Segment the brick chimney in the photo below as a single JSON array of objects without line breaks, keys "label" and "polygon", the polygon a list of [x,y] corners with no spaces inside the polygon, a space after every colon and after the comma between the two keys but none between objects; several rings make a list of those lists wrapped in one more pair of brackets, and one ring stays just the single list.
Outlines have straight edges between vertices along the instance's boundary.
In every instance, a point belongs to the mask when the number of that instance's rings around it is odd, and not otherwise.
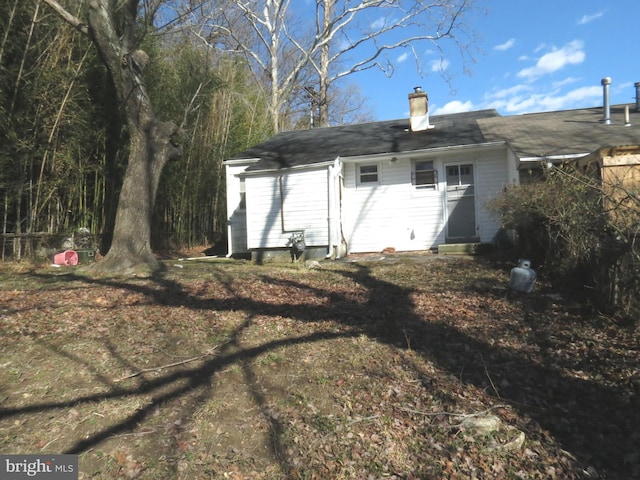
[{"label": "brick chimney", "polygon": [[414,87],[414,92],[408,95],[410,107],[410,128],[412,132],[421,131],[433,128],[433,125],[429,125],[428,104],[428,98],[427,93],[423,91],[421,87]]}]

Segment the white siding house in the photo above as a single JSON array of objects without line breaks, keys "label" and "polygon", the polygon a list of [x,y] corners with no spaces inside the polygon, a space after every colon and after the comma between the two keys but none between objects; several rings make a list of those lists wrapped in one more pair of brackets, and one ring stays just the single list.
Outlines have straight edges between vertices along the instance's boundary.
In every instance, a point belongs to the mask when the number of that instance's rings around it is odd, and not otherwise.
[{"label": "white siding house", "polygon": [[[413,251],[433,249],[439,245],[451,241],[468,241],[491,242],[499,229],[499,220],[486,208],[486,201],[496,195],[510,182],[507,165],[506,148],[504,144],[475,146],[451,151],[441,150],[434,152],[416,152],[408,156],[388,156],[368,158],[352,158],[344,160],[343,230],[349,253],[381,251],[386,248],[392,248],[398,251]],[[447,221],[453,204],[458,208],[464,208],[450,193],[462,188],[466,190],[471,208],[463,214],[470,233],[462,237],[449,236]],[[447,182],[447,168],[457,169],[461,165],[470,167],[469,181],[463,185],[450,186]],[[432,168],[430,182],[417,180],[417,166],[426,165]],[[360,177],[364,166],[366,180],[367,171],[375,168],[379,174],[376,180],[364,181]]]},{"label": "white siding house", "polygon": [[[602,125],[600,108],[503,117],[494,110],[487,110],[429,117],[426,93],[417,90],[409,96],[412,111],[421,112],[409,119],[284,132],[235,156],[226,162],[229,239],[229,255],[290,249],[292,235],[303,235],[306,248],[314,251],[316,256],[336,257],[351,253],[380,252],[389,247],[399,252],[434,249],[445,243],[494,242],[500,229],[499,219],[487,207],[487,202],[501,193],[508,184],[519,183],[521,173],[553,161],[581,157],[605,145],[639,144],[640,134],[616,119],[621,108],[613,106],[611,125]],[[630,119],[640,121],[640,113],[635,112]]]}]

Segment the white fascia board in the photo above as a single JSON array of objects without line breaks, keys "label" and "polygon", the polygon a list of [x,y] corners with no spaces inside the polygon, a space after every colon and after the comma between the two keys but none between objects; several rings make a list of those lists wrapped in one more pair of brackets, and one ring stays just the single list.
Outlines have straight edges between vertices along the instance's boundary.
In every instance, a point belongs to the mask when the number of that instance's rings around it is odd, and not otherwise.
[{"label": "white fascia board", "polygon": [[458,145],[454,146],[440,147],[399,152],[393,152],[345,157],[340,157],[344,163],[353,163],[372,160],[384,160],[392,158],[403,159],[413,158],[421,156],[433,156],[445,153],[454,153],[468,150],[493,149],[505,146],[506,142],[501,141],[497,142],[488,142],[480,144]]},{"label": "white fascia board", "polygon": [[259,159],[261,158],[249,158],[245,159],[231,159],[223,161],[222,164],[225,165],[235,166],[240,165],[250,165],[256,163],[261,160]]},{"label": "white fascia board", "polygon": [[520,163],[530,162],[561,161],[582,158],[590,153],[577,153],[575,154],[553,155],[546,156],[526,157],[519,158]]},{"label": "white fascia board", "polygon": [[328,161],[304,165],[290,167],[279,169],[271,169],[255,170],[248,172],[243,172],[238,175],[247,177],[248,176],[260,175],[269,174],[281,174],[290,172],[294,171],[298,171],[318,169],[329,167],[334,165],[335,160],[330,160],[332,161]]}]

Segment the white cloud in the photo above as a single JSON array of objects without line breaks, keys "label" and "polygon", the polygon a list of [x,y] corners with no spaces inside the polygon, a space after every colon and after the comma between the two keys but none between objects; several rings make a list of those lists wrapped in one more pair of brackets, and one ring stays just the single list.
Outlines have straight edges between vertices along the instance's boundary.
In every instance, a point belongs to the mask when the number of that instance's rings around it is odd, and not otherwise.
[{"label": "white cloud", "polygon": [[516,41],[514,38],[512,38],[501,44],[494,46],[494,50],[503,51],[509,50],[511,48],[515,45]]},{"label": "white cloud", "polygon": [[509,113],[514,114],[537,111],[536,104],[536,99],[535,95],[530,97],[515,97],[510,99],[499,106],[497,105],[493,107],[497,109],[499,108]]},{"label": "white cloud", "polygon": [[552,87],[555,88],[559,88],[563,86],[571,84],[576,82],[580,80],[579,79],[572,77],[568,77],[562,80],[552,82]]},{"label": "white cloud", "polygon": [[541,56],[534,67],[525,68],[517,73],[517,76],[528,79],[534,79],[546,74],[552,73],[563,68],[567,65],[574,65],[582,63],[585,58],[585,53],[583,47],[583,42],[578,40],[574,40],[561,48],[552,50],[552,51]]},{"label": "white cloud", "polygon": [[370,29],[373,30],[379,30],[384,27],[387,23],[386,17],[380,17],[374,21],[370,24]]},{"label": "white cloud", "polygon": [[[475,107],[496,109],[507,114],[518,114],[545,111],[554,111],[598,105],[602,102],[602,87],[598,85],[576,86],[580,79],[569,76],[561,80],[554,82],[521,83],[502,89],[495,89],[485,93],[482,104]],[[575,86],[571,89],[571,85]]]},{"label": "white cloud", "polygon": [[482,108],[492,108],[513,114],[543,111],[554,111],[575,108],[581,108],[587,105],[596,105],[601,101],[602,93],[602,88],[598,86],[591,86],[581,87],[562,93],[559,88],[553,88],[548,91],[537,91],[529,86],[519,85],[510,88],[488,93],[485,99],[486,103]]},{"label": "white cloud", "polygon": [[582,25],[586,24],[603,16],[605,12],[601,11],[591,15],[583,15],[577,22],[578,25]]},{"label": "white cloud", "polygon": [[571,108],[588,103],[594,102],[602,97],[602,87],[596,86],[586,86],[572,90],[562,95],[548,95],[538,99],[538,103],[543,110],[557,110]]},{"label": "white cloud", "polygon": [[443,59],[439,59],[441,60],[434,60],[430,62],[430,70],[433,72],[443,72],[447,70],[450,64],[449,60]]},{"label": "white cloud", "polygon": [[449,102],[442,107],[434,109],[434,111],[430,113],[433,115],[439,115],[457,113],[473,111],[475,108],[471,101],[462,102],[458,100],[453,101]]},{"label": "white cloud", "polygon": [[535,110],[540,111],[565,110],[571,108],[575,108],[590,103],[596,103],[602,96],[602,87],[591,86],[593,87],[581,87],[562,94],[554,93],[550,93],[546,95],[538,95],[534,97],[535,103]]},{"label": "white cloud", "polygon": [[520,113],[531,110],[535,104],[535,100],[530,86],[522,85],[515,85],[511,87],[490,92],[485,95],[485,103],[482,108],[491,108],[511,113]]},{"label": "white cloud", "polygon": [[401,63],[407,60],[408,59],[410,54],[407,52],[405,52],[398,56],[396,60],[399,63]]},{"label": "white cloud", "polygon": [[490,92],[485,97],[491,101],[493,99],[502,99],[512,97],[530,92],[531,88],[528,86],[520,84],[521,85],[515,85],[511,87]]}]

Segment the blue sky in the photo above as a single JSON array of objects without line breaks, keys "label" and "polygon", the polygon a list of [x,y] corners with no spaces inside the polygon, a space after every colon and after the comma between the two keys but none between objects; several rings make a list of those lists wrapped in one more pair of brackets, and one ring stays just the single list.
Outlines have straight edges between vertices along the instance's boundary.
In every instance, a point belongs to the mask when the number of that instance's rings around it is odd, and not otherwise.
[{"label": "blue sky", "polygon": [[485,12],[467,18],[480,40],[473,46],[481,51],[474,54],[475,62],[468,65],[470,74],[463,73],[463,64],[457,49],[447,47],[445,58],[446,74],[452,77],[449,84],[430,67],[440,64],[440,55],[423,45],[417,51],[423,66],[423,76],[419,75],[414,62],[407,50],[396,50],[388,56],[395,65],[395,72],[391,79],[374,70],[350,76],[350,81],[359,85],[378,121],[408,117],[407,95],[418,85],[428,92],[430,115],[494,108],[503,115],[582,108],[602,105],[602,78],[611,77],[610,95],[612,104],[633,103],[635,95],[634,83],[640,81],[640,0],[611,0],[606,2],[591,0],[477,0]]}]

